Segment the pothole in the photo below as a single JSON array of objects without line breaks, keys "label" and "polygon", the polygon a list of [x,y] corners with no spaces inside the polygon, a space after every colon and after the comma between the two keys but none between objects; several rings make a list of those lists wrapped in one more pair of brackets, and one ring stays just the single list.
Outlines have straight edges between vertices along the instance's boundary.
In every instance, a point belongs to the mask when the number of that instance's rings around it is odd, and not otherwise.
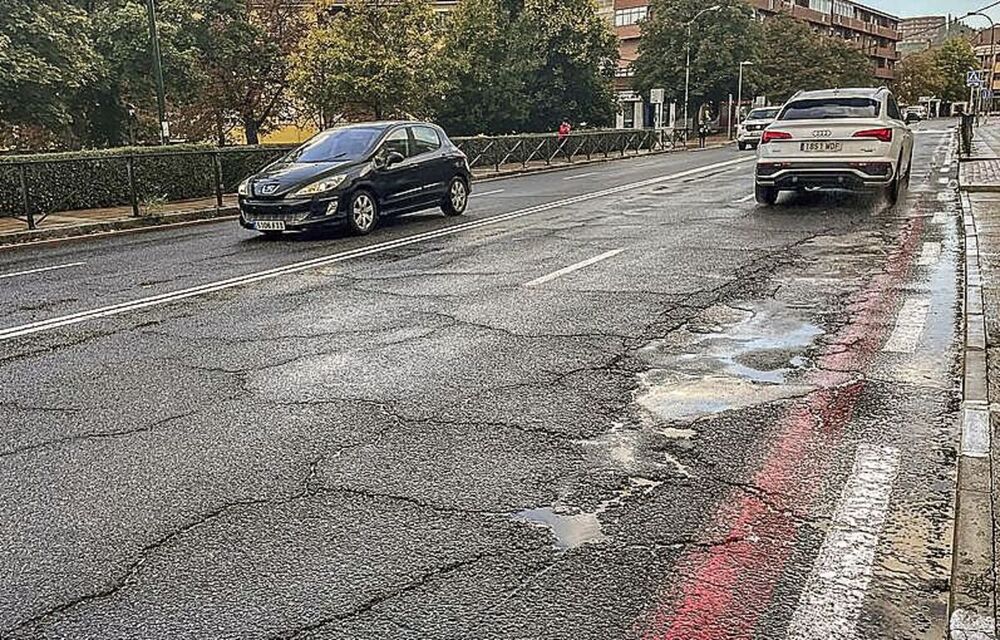
[{"label": "pothole", "polygon": [[599,544],[611,539],[604,532],[600,516],[612,508],[620,506],[631,496],[648,494],[661,484],[661,482],[641,477],[630,477],[627,486],[616,492],[614,496],[598,504],[595,509],[588,511],[567,505],[555,505],[524,510],[513,515],[514,520],[549,529],[554,539],[553,548],[562,551],[577,548],[587,544]]}]

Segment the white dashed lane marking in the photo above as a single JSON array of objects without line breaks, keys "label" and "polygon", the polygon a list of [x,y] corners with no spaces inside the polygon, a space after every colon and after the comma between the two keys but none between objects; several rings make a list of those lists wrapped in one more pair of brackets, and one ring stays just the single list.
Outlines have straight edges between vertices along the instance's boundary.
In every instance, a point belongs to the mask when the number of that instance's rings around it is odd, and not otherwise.
[{"label": "white dashed lane marking", "polygon": [[917,260],[917,266],[930,266],[936,264],[940,258],[941,250],[941,244],[938,242],[925,242],[923,244],[921,253]]},{"label": "white dashed lane marking", "polygon": [[58,270],[85,265],[87,262],[74,262],[65,264],[31,269],[15,272],[0,274],[0,279],[12,278],[14,277],[51,271]]},{"label": "white dashed lane marking", "polygon": [[526,286],[531,287],[540,285],[565,275],[618,255],[624,251],[624,249],[615,249],[596,256],[568,266],[526,283]]},{"label": "white dashed lane marking", "polygon": [[885,522],[898,467],[899,453],[895,448],[862,444],[858,449],[853,470],[846,483],[828,532],[822,544],[811,574],[801,595],[786,635],[788,640],[843,640],[855,637],[855,629],[872,575],[872,570],[880,534]]},{"label": "white dashed lane marking", "polygon": [[929,299],[920,297],[909,297],[905,301],[898,315],[895,327],[883,348],[884,352],[907,353],[913,353],[924,329],[929,308]]}]

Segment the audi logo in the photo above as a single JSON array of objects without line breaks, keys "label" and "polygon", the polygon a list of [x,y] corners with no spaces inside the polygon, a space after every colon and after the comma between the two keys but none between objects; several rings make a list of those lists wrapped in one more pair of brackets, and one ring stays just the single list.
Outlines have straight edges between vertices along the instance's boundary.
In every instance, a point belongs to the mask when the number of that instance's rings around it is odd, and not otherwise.
[{"label": "audi logo", "polygon": [[818,129],[812,131],[813,137],[822,138],[828,138],[832,136],[832,131],[828,129]]}]

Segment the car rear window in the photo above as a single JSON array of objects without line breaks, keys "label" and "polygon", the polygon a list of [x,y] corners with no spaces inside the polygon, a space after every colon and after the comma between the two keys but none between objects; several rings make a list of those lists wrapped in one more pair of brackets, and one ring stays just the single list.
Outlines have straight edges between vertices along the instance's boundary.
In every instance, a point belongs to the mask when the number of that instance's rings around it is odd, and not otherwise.
[{"label": "car rear window", "polygon": [[775,118],[779,110],[777,107],[772,109],[755,109],[749,113],[746,119],[761,120],[766,120]]},{"label": "car rear window", "polygon": [[804,120],[854,118],[874,118],[880,115],[881,106],[879,101],[869,98],[853,97],[808,99],[794,101],[786,105],[778,120]]}]

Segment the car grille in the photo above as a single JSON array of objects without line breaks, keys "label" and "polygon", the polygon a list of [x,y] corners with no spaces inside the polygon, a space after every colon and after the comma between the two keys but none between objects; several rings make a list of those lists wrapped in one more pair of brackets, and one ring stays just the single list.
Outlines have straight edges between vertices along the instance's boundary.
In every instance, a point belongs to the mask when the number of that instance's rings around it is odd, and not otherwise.
[{"label": "car grille", "polygon": [[274,221],[297,222],[305,219],[308,214],[304,213],[288,213],[266,212],[244,211],[243,215],[245,220],[249,222],[264,221]]}]

